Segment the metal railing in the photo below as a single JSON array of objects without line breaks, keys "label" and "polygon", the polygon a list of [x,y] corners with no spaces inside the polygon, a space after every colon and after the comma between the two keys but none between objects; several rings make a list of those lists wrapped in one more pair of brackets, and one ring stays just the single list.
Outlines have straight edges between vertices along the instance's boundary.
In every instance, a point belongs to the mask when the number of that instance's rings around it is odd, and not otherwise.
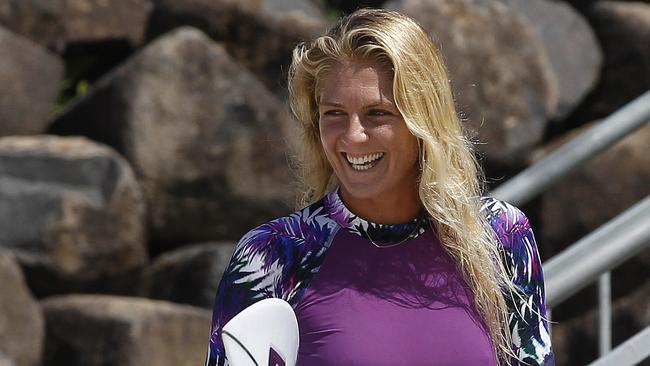
[{"label": "metal railing", "polygon": [[[546,280],[546,299],[548,307],[552,308],[591,283],[598,277],[599,303],[599,340],[598,349],[601,356],[607,355],[611,348],[612,340],[611,333],[611,279],[610,270],[644,250],[650,247],[650,195],[641,201],[588,235],[572,245],[543,264]],[[650,356],[650,337],[641,337],[633,343],[638,350],[637,354],[646,357]],[[637,363],[620,363],[618,356],[615,360],[601,365],[624,366],[633,365]],[[648,342],[642,347],[638,345],[642,342]]]},{"label": "metal railing", "polygon": [[[599,352],[602,357],[611,350],[611,277],[609,271],[650,246],[650,196],[647,197],[574,244],[561,253],[552,258],[543,265],[546,279],[547,303],[550,309],[599,278]],[[650,356],[650,338],[644,337],[633,343],[648,342],[636,352],[644,357]],[[614,365],[618,366],[631,365],[636,363],[623,363],[613,361],[601,365]]]},{"label": "metal railing", "polygon": [[[543,264],[546,281],[546,298],[548,307],[552,308],[599,278],[599,352],[602,357],[611,350],[611,301],[610,270],[644,250],[650,247],[650,195],[641,201],[549,260]],[[650,356],[650,338],[645,337],[635,343],[647,340],[644,351],[638,351],[645,357]],[[635,363],[607,363],[606,365],[614,365],[619,366],[631,365]]]},{"label": "metal railing", "polygon": [[[609,353],[611,346],[611,277],[609,271],[650,245],[650,197],[646,198],[553,258],[544,263],[546,282],[547,304],[550,309],[589,284],[599,277],[599,347],[601,358],[591,365],[603,366],[608,365],[624,366],[633,365],[650,355],[650,326]],[[650,90],[639,97],[588,130],[560,147],[548,156],[525,170],[500,186],[492,192],[493,196],[519,206],[536,196],[584,162],[650,121]],[[631,349],[635,350],[634,357],[623,355]]]},{"label": "metal railing", "polygon": [[608,354],[589,364],[589,366],[631,365],[635,365],[646,359],[648,356],[648,344],[650,344],[650,327],[646,328],[620,345]]},{"label": "metal railing", "polygon": [[630,133],[641,127],[650,121],[650,89],[608,117],[599,122],[594,126],[557,149],[546,157],[507,181],[491,192],[493,196],[516,205],[520,205],[535,197],[551,185],[570,172],[582,163],[603,151]]},{"label": "metal railing", "polygon": [[609,271],[640,252],[650,244],[650,195],[641,201],[549,260],[544,263],[546,287],[546,297],[548,306],[552,308],[591,283],[598,279],[599,275]]}]

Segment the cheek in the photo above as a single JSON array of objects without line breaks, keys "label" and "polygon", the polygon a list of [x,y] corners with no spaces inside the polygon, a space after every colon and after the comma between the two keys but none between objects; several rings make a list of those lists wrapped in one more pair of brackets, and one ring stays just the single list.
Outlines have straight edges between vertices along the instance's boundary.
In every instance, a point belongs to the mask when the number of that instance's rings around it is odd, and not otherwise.
[{"label": "cheek", "polygon": [[335,137],[331,129],[321,128],[320,131],[320,135],[321,147],[325,154],[330,164],[335,153]]},{"label": "cheek", "polygon": [[418,142],[418,140],[414,138],[411,147],[412,147],[411,151],[412,155],[412,161],[413,165],[419,168],[420,164],[420,150]]},{"label": "cheek", "polygon": [[402,135],[399,139],[402,152],[403,163],[407,166],[417,165],[419,161],[419,157],[420,153],[419,150],[419,146],[417,138],[410,133],[407,129],[406,131],[402,131]]},{"label": "cheek", "polygon": [[420,153],[420,149],[418,139],[411,135],[411,141],[410,145],[411,147],[411,151],[413,155],[414,160],[417,162],[419,159]]}]

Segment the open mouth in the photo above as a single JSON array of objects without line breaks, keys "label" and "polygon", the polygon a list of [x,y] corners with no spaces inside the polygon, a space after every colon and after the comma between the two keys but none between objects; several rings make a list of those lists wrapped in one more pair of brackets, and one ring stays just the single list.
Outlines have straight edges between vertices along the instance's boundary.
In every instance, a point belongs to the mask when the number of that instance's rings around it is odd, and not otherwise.
[{"label": "open mouth", "polygon": [[364,171],[369,169],[376,165],[379,161],[383,158],[384,154],[383,152],[377,152],[379,153],[374,153],[357,157],[354,157],[346,153],[344,153],[345,158],[353,169],[359,171]]}]

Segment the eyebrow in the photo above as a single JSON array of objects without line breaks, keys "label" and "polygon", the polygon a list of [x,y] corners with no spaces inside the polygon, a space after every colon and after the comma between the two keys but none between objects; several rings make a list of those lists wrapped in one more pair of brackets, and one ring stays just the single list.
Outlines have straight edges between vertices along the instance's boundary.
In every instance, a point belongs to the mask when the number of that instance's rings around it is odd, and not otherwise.
[{"label": "eyebrow", "polygon": [[342,107],[343,105],[339,103],[332,101],[327,101],[319,103],[319,105],[323,105],[337,107]]},{"label": "eyebrow", "polygon": [[[391,101],[384,100],[386,101],[381,101],[372,103],[364,107],[367,108],[372,108],[380,106],[387,106],[394,107],[395,105],[396,104],[389,102]],[[333,101],[325,101],[320,103],[319,102],[319,106],[343,107],[344,106],[340,103]]]}]

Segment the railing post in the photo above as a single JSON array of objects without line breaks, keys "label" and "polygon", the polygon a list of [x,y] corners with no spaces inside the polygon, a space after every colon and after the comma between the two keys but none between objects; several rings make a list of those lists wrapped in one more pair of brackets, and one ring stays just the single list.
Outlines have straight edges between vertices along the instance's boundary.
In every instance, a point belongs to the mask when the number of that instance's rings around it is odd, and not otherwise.
[{"label": "railing post", "polygon": [[608,271],[600,275],[598,284],[599,292],[599,353],[601,358],[611,350],[611,277],[611,272]]}]

